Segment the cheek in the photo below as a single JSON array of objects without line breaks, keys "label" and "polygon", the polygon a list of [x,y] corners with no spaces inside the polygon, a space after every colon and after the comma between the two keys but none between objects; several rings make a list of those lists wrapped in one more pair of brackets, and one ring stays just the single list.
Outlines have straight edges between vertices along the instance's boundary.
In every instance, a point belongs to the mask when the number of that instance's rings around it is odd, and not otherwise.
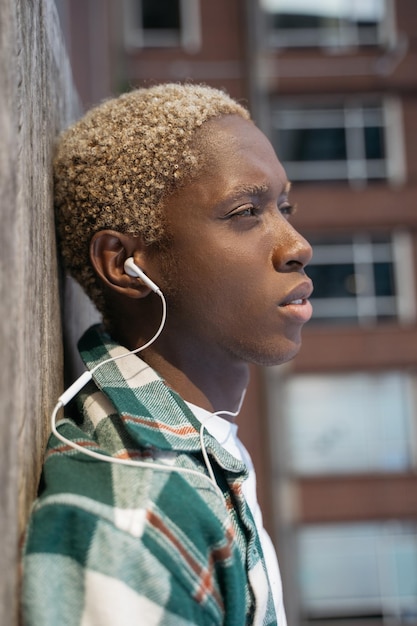
[{"label": "cheek", "polygon": [[[232,244],[219,246],[219,240],[213,241],[208,238],[202,238],[200,246],[181,244],[170,242],[159,251],[158,259],[160,276],[160,287],[171,300],[171,307],[194,310],[196,315],[214,315],[222,317],[236,315],[236,322],[244,313],[243,307],[249,314],[249,307],[254,315],[259,308],[259,303],[265,299],[265,291],[259,271],[259,265],[263,268],[262,272],[263,276],[265,269],[261,260],[262,254],[253,254],[253,246],[248,246],[250,253],[246,249],[238,251]],[[263,263],[269,263],[266,258]]]},{"label": "cheek", "polygon": [[176,254],[170,242],[165,242],[159,245],[154,257],[155,270],[158,280],[155,280],[166,297],[171,297],[176,295],[180,290],[180,280],[182,275],[180,266],[178,262],[178,254]]}]

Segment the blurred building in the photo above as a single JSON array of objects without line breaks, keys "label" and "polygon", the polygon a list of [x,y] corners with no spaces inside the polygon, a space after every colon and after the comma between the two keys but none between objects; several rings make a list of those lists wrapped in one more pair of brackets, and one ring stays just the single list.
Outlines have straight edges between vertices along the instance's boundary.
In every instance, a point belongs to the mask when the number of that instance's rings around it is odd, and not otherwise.
[{"label": "blurred building", "polygon": [[192,0],[57,0],[80,94],[86,106],[131,87],[163,81],[192,80],[223,88],[249,104],[253,116],[274,144],[293,184],[292,200],[301,207],[294,223],[314,245],[315,255],[309,271],[315,283],[314,318],[305,331],[302,352],[291,364],[263,372],[255,370],[241,429],[254,457],[265,516],[280,556],[290,626],[383,625],[417,624],[417,324],[416,320],[417,216],[417,6],[416,0],[258,0]]}]

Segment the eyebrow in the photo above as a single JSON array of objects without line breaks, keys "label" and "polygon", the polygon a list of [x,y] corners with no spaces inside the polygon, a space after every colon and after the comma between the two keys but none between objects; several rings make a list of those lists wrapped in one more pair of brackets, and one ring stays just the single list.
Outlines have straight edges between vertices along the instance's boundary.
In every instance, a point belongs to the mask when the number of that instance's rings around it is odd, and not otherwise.
[{"label": "eyebrow", "polygon": [[262,184],[258,185],[256,184],[249,184],[245,185],[240,185],[233,190],[230,195],[231,199],[239,197],[243,195],[260,195],[266,193],[268,190],[268,184]]},{"label": "eyebrow", "polygon": [[[231,193],[229,197],[229,200],[237,199],[243,195],[261,195],[266,193],[269,191],[269,187],[266,183],[264,184],[247,184],[241,185],[235,188]],[[291,188],[291,182],[287,181],[281,195],[287,195]]]}]

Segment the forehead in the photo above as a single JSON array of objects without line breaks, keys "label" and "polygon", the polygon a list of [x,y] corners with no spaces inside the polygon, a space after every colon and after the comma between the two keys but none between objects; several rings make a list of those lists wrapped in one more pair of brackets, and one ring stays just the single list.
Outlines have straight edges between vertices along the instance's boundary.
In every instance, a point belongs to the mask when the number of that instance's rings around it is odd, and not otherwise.
[{"label": "forehead", "polygon": [[252,122],[237,115],[227,115],[206,122],[196,135],[195,145],[200,163],[199,174],[174,195],[186,196],[213,204],[240,190],[261,189],[265,192],[269,190],[279,195],[288,191],[288,181],[284,170],[269,140]]},{"label": "forehead", "polygon": [[196,132],[196,144],[199,149],[202,160],[207,169],[215,167],[218,162],[222,162],[232,157],[237,158],[242,158],[248,153],[256,152],[256,154],[269,160],[277,161],[275,152],[270,142],[264,134],[251,120],[247,120],[237,115],[226,115],[208,121]]}]

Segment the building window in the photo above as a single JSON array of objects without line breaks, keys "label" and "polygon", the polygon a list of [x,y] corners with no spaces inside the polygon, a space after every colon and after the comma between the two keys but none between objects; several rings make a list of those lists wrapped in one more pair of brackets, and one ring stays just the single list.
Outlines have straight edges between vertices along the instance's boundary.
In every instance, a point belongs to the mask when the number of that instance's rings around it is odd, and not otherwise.
[{"label": "building window", "polygon": [[303,476],[357,474],[380,472],[402,472],[410,470],[415,464],[413,443],[414,422],[416,410],[412,376],[393,371],[376,374],[360,373],[338,374],[301,374],[291,376],[282,387],[278,385],[271,386],[271,406],[283,406],[286,446],[285,468],[294,476]]},{"label": "building window", "polygon": [[128,47],[182,47],[191,52],[195,52],[199,49],[201,42],[199,0],[125,0],[125,26],[126,40]]},{"label": "building window", "polygon": [[360,233],[352,236],[327,239],[318,239],[310,238],[314,251],[313,260],[306,270],[314,285],[314,291],[311,299],[314,312],[311,324],[356,324],[362,326],[368,326],[391,321],[407,323],[415,320],[415,306],[412,243],[408,233],[398,232],[390,236],[379,236]]},{"label": "building window", "polygon": [[141,0],[141,11],[142,27],[146,32],[159,31],[169,31],[179,33],[181,28],[180,9],[180,4],[179,0],[160,0],[156,2],[153,0]]},{"label": "building window", "polygon": [[388,20],[386,0],[315,0],[261,0],[261,5],[266,14],[269,25],[270,43],[275,47],[317,47],[343,49],[361,46],[370,46],[381,45],[387,41]]},{"label": "building window", "polygon": [[382,624],[409,625],[417,623],[417,528],[415,524],[391,521],[384,523],[362,523],[305,527],[299,530],[297,539],[298,573],[303,618],[300,622],[305,626],[312,624],[322,626],[333,624]]},{"label": "building window", "polygon": [[393,183],[402,183],[404,176],[404,151],[401,138],[402,125],[400,104],[397,100],[391,99],[384,102],[347,102],[343,104],[318,105],[302,104],[298,102],[277,102],[273,108],[272,119],[272,140],[281,160],[285,165],[289,178],[294,181],[347,181],[353,186],[363,185],[370,181],[375,181],[387,179]]}]

